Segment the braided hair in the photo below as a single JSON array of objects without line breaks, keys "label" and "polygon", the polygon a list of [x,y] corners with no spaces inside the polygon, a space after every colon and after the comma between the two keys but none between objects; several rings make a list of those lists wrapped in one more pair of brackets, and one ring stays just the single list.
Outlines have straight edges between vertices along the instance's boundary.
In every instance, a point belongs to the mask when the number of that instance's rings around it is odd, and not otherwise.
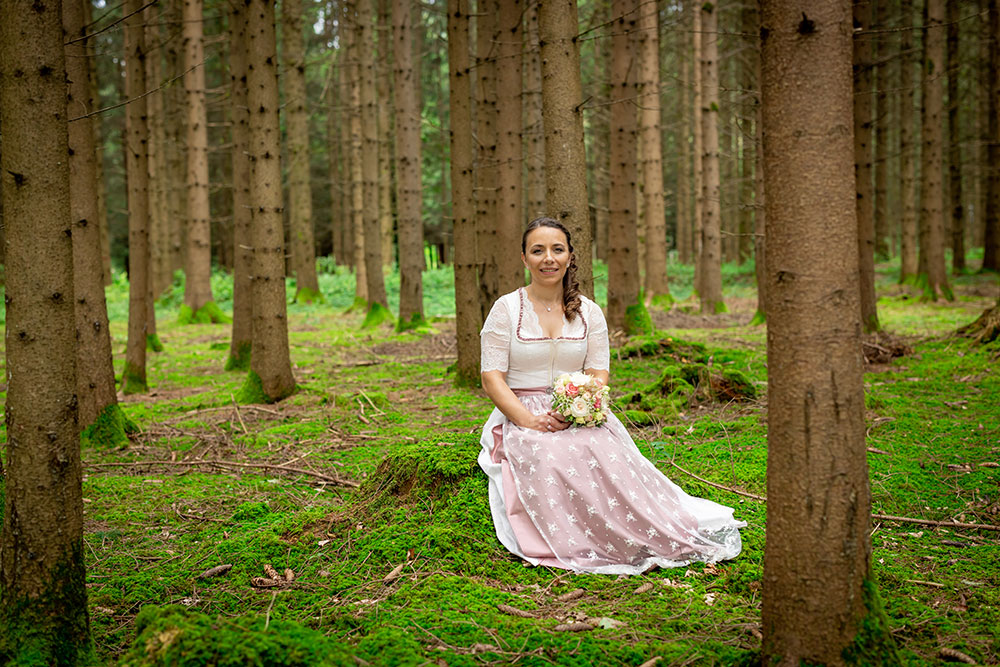
[{"label": "braided hair", "polygon": [[570,254],[570,261],[563,279],[563,305],[565,316],[571,323],[580,310],[582,303],[576,273],[577,268],[575,255],[570,233],[564,225],[550,217],[540,217],[529,222],[522,236],[522,253],[526,252],[526,242],[528,234],[538,228],[545,227],[557,229],[565,235]]}]

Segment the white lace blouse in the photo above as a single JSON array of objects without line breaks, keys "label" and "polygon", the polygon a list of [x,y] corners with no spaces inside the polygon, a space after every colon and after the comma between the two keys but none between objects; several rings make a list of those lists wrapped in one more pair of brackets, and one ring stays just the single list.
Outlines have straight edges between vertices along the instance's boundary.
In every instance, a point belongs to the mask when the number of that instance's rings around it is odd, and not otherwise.
[{"label": "white lace blouse", "polygon": [[571,323],[564,318],[561,336],[551,339],[544,335],[537,314],[523,287],[499,298],[493,306],[481,332],[481,368],[483,372],[498,370],[507,373],[506,382],[510,388],[531,388],[550,387],[558,375],[588,369],[609,370],[610,356],[609,352],[608,329],[604,315],[595,302],[581,295],[582,305],[578,315]]}]

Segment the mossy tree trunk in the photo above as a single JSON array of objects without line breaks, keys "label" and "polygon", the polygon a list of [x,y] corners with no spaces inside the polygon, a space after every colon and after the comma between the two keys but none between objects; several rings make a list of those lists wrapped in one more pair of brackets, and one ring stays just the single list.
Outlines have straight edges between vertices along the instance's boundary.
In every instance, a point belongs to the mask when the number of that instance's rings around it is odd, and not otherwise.
[{"label": "mossy tree trunk", "polygon": [[[73,254],[73,288],[76,316],[76,359],[77,397],[80,427],[85,431],[106,411],[121,410],[118,406],[102,270],[100,229],[97,198],[96,160],[97,156],[94,140],[93,118],[83,117],[94,110],[93,88],[90,78],[91,72],[86,54],[91,45],[88,35],[83,0],[66,0],[63,4],[63,26],[67,36],[66,61],[68,84],[67,114],[76,120],[68,124],[69,158],[69,177]],[[108,434],[112,441],[105,444],[117,445],[126,441],[125,432],[121,430]]]},{"label": "mossy tree trunk", "polygon": [[519,256],[521,231],[524,227],[522,208],[522,65],[522,18],[525,8],[525,0],[499,0],[499,12],[495,33],[497,42],[494,51],[497,59],[496,70],[497,83],[496,150],[496,203],[498,288],[501,295],[524,285],[524,268]]},{"label": "mossy tree trunk", "polygon": [[475,74],[477,78],[475,86],[476,103],[474,109],[475,122],[476,158],[474,167],[476,214],[476,258],[481,316],[484,321],[497,297],[503,294],[500,287],[499,266],[504,249],[501,244],[500,223],[497,213],[497,33],[498,0],[476,0],[475,31]]},{"label": "mossy tree trunk", "polygon": [[858,250],[859,256],[861,321],[866,332],[878,331],[879,327],[876,303],[874,265],[874,202],[872,180],[872,132],[873,120],[872,97],[872,43],[874,36],[870,33],[874,5],[868,0],[853,0],[853,21],[859,28],[853,39],[853,78],[854,172],[856,184],[856,216],[858,227]]},{"label": "mossy tree trunk", "polygon": [[656,2],[638,5],[639,91],[640,126],[642,151],[643,214],[646,224],[645,283],[645,297],[653,303],[671,303],[667,272],[667,256],[666,219],[663,185],[662,135],[660,123],[661,107],[660,103],[659,12]]},{"label": "mossy tree trunk", "polygon": [[472,129],[469,42],[469,12],[467,0],[448,0],[447,20],[450,117],[450,174],[451,178],[454,234],[454,274],[456,310],[457,359],[455,380],[457,384],[479,384],[480,354],[479,328],[482,323],[477,284],[473,187],[474,147]]},{"label": "mossy tree trunk", "polygon": [[296,279],[295,300],[307,303],[322,301],[316,270],[310,171],[309,118],[306,106],[306,65],[302,31],[302,0],[282,0],[283,81],[285,88],[285,120],[288,163],[289,231],[292,269]]},{"label": "mossy tree trunk", "polygon": [[701,282],[699,290],[701,312],[713,314],[726,311],[722,293],[721,270],[721,197],[719,162],[719,135],[718,122],[719,114],[718,9],[712,2],[705,2],[700,6],[701,26],[703,45],[700,62],[703,87],[702,111],[703,148],[702,157],[703,181],[702,185],[703,201],[701,240]]},{"label": "mossy tree trunk", "polygon": [[418,93],[420,55],[413,50],[414,23],[410,0],[393,0],[394,69],[395,107],[397,179],[398,239],[400,274],[400,293],[399,314],[397,327],[401,330],[415,328],[425,324],[423,305],[422,272],[424,267],[423,238],[421,162],[421,112]]},{"label": "mossy tree trunk", "polygon": [[945,216],[943,205],[943,86],[945,45],[944,0],[927,0],[924,9],[922,90],[922,138],[919,243],[919,280],[924,292],[924,298],[934,300],[941,297],[951,301],[954,297],[948,281],[944,253],[945,236],[944,232]]},{"label": "mossy tree trunk", "polygon": [[251,369],[240,397],[242,402],[275,402],[291,394],[295,388],[289,354],[285,284],[284,238],[282,222],[282,191],[280,157],[279,97],[278,92],[274,0],[252,0],[246,5],[247,27],[247,98],[249,110],[249,154],[251,173],[252,246],[254,258],[252,288],[253,300]]},{"label": "mossy tree trunk", "polygon": [[540,52],[538,33],[538,3],[528,3],[525,15],[525,38],[523,68],[524,77],[522,99],[524,112],[523,133],[525,144],[524,151],[525,219],[530,220],[545,215],[544,130],[542,111],[542,86]]},{"label": "mossy tree trunk", "polygon": [[[0,533],[0,664],[87,665],[93,659],[89,633],[83,552],[83,506],[78,422],[71,204],[67,130],[67,91],[63,28],[59,3],[33,3],[26,0],[1,0],[0,9],[0,124],[4,128],[0,183],[5,229],[6,375],[6,454],[0,493],[3,500],[3,524]],[[82,100],[73,100],[78,112]]]},{"label": "mossy tree trunk", "polygon": [[250,368],[250,355],[252,346],[253,308],[252,281],[253,264],[251,194],[250,190],[249,131],[249,110],[247,98],[247,54],[246,39],[247,21],[246,6],[241,2],[230,3],[229,28],[230,112],[232,132],[233,230],[234,256],[233,285],[233,312],[229,355],[225,366],[226,370],[246,370]]},{"label": "mossy tree trunk", "polygon": [[[125,93],[127,99],[132,100],[126,107],[126,157],[129,253],[129,309],[125,367],[122,374],[121,387],[124,394],[144,393],[148,390],[146,375],[146,358],[149,317],[149,208],[148,185],[148,135],[145,69],[146,48],[142,14],[137,14],[126,19],[125,36],[125,56],[126,62]],[[130,3],[135,12],[139,5]]]},{"label": "mossy tree trunk", "polygon": [[900,47],[901,56],[899,85],[900,93],[900,180],[901,211],[900,228],[900,283],[909,283],[916,279],[918,271],[917,239],[918,235],[918,184],[916,168],[919,160],[919,153],[917,143],[916,123],[919,117],[915,112],[914,90],[915,86],[914,75],[915,58],[911,55],[913,48],[913,0],[901,0],[900,13],[902,24]]},{"label": "mossy tree trunk", "polygon": [[574,243],[580,291],[593,298],[592,245],[586,175],[586,156],[583,133],[583,102],[578,35],[578,13],[576,0],[541,0],[539,4],[539,34],[542,71],[543,115],[545,134],[545,157],[546,203],[548,215],[563,223],[570,232]]},{"label": "mossy tree trunk", "polygon": [[762,1],[762,104],[764,166],[767,191],[767,336],[768,386],[767,537],[764,555],[762,663],[771,665],[828,664],[899,664],[872,579],[870,531],[870,494],[866,456],[862,367],[859,351],[860,316],[852,134],[852,8],[847,0],[827,3]]},{"label": "mossy tree trunk", "polygon": [[213,300],[211,289],[211,255],[208,152],[203,29],[204,21],[204,0],[184,0],[182,16],[183,24],[184,87],[186,96],[187,120],[187,213],[185,271],[186,275],[184,308],[180,317],[183,322],[199,321],[199,312]]}]

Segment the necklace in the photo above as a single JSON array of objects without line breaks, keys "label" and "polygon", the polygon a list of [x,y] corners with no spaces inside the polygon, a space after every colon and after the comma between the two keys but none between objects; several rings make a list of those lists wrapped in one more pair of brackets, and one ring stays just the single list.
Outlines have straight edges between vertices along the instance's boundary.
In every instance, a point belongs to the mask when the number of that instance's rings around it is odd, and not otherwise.
[{"label": "necklace", "polygon": [[551,305],[548,305],[537,297],[533,297],[537,302],[544,307],[547,312],[551,312],[553,307],[556,307],[560,305],[561,301],[556,302]]}]

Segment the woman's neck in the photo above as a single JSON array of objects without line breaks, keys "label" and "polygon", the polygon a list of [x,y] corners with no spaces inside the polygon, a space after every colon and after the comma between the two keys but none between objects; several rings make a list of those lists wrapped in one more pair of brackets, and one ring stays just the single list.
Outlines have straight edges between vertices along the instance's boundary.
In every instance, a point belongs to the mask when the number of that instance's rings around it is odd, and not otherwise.
[{"label": "woman's neck", "polygon": [[528,287],[529,294],[533,299],[549,304],[561,303],[563,299],[563,289],[561,285],[549,287],[543,287],[532,282]]}]

